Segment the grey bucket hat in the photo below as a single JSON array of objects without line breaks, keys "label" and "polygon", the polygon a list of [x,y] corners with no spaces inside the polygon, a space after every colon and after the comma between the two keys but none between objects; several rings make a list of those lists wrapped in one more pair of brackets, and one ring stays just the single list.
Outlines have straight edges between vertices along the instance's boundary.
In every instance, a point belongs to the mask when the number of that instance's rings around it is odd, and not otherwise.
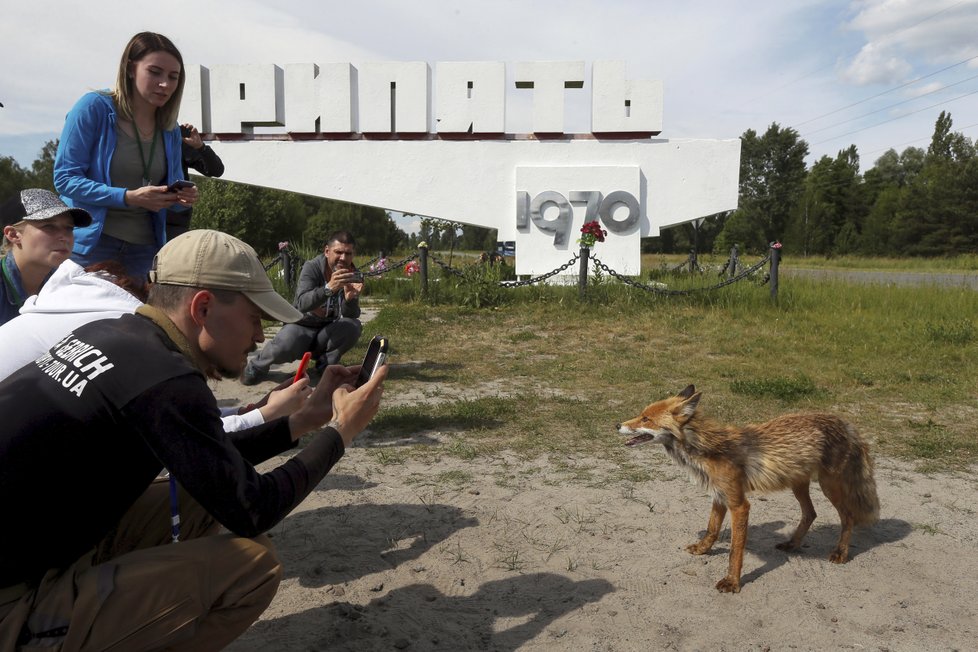
[{"label": "grey bucket hat", "polygon": [[29,188],[21,191],[16,195],[0,205],[0,226],[8,226],[24,220],[33,221],[46,220],[66,213],[71,216],[76,227],[82,227],[90,225],[92,221],[91,215],[83,209],[70,207],[62,201],[58,195],[48,190],[33,188]]}]

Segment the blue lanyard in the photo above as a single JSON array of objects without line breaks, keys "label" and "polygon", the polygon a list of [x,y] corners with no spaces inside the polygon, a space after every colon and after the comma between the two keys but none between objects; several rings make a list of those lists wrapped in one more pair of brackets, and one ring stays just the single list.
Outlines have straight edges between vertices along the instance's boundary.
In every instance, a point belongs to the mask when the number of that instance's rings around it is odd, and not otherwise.
[{"label": "blue lanyard", "polygon": [[171,528],[172,542],[175,543],[179,542],[180,530],[180,523],[179,506],[177,494],[177,486],[176,481],[172,474],[168,472],[169,478],[170,501],[171,515]]},{"label": "blue lanyard", "polygon": [[21,295],[16,286],[7,265],[7,258],[5,257],[0,258],[0,271],[1,269],[4,283],[7,287],[10,294],[19,309],[24,305],[24,299]]}]

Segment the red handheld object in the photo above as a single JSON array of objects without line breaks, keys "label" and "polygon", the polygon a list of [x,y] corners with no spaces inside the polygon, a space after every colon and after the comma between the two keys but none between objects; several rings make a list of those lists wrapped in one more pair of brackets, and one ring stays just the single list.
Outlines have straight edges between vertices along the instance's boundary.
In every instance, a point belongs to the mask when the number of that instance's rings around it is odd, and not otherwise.
[{"label": "red handheld object", "polygon": [[301,379],[304,374],[307,365],[311,358],[311,352],[306,351],[304,354],[300,362],[295,376],[293,382],[294,383]]}]

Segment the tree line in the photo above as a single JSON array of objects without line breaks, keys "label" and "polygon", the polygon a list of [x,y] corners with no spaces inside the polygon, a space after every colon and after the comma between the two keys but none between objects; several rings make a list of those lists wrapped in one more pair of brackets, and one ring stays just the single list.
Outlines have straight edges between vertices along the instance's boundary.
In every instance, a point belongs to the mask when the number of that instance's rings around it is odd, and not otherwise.
[{"label": "tree line", "polygon": [[792,129],[773,123],[762,135],[750,129],[743,134],[738,209],[705,219],[698,229],[688,224],[663,233],[658,242],[646,243],[650,250],[684,250],[696,242],[699,251],[727,252],[735,243],[743,250],[762,252],[775,240],[795,255],[944,256],[978,252],[978,148],[974,141],[953,130],[951,114],[940,113],[928,148],[908,147],[898,154],[892,147],[876,160],[874,166],[861,175],[859,153],[854,145],[839,151],[835,157],[823,156],[808,169],[805,163],[809,145]]},{"label": "tree line", "polygon": [[[833,157],[823,156],[809,168],[805,162],[810,148],[795,130],[772,123],[762,135],[749,128],[742,136],[738,209],[663,231],[659,237],[643,240],[643,251],[669,253],[691,249],[725,253],[736,243],[742,251],[763,252],[775,240],[796,255],[943,256],[978,252],[978,145],[954,130],[950,113],[939,114],[929,148],[908,147],[900,153],[888,149],[866,173],[860,173],[859,153],[853,144]],[[418,233],[406,234],[383,209],[196,176],[201,197],[194,209],[194,227],[223,230],[251,244],[263,255],[273,254],[283,240],[319,249],[330,232],[343,228],[356,234],[359,252],[370,256],[416,246],[423,241],[436,249],[493,250],[496,242],[496,230],[451,221],[423,219]],[[26,187],[53,188],[52,174],[57,141],[47,142],[29,169],[22,168],[11,156],[0,156],[0,197],[5,198]]]}]

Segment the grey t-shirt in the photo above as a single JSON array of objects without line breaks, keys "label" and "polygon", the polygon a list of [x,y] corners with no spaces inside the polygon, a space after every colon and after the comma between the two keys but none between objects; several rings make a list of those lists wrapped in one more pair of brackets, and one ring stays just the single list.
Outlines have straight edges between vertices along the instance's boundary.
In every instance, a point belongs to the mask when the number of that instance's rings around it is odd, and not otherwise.
[{"label": "grey t-shirt", "polygon": [[[143,176],[145,159],[153,148],[153,155],[149,170],[150,185],[161,185],[166,182],[166,162],[162,134],[157,132],[155,149],[150,141],[142,141],[142,160],[136,139],[117,127],[117,142],[110,165],[110,176],[113,186],[133,190],[143,186]],[[120,208],[109,208],[106,214],[103,233],[127,242],[140,245],[155,244],[156,240],[152,218],[148,210],[137,207],[122,207]]]}]

